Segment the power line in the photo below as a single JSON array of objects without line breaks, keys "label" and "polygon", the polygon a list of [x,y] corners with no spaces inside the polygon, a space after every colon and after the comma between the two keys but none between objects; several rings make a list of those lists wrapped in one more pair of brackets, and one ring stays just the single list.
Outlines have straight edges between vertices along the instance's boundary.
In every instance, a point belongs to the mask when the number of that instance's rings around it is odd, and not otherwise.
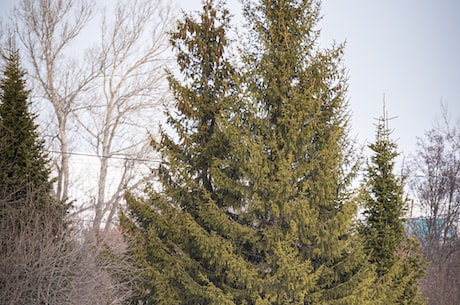
[{"label": "power line", "polygon": [[161,163],[161,161],[160,160],[156,160],[146,159],[136,158],[120,155],[106,156],[102,156],[95,154],[76,152],[65,152],[54,150],[44,150],[49,153],[59,154],[64,155],[62,154],[70,155],[81,156],[97,158],[116,159],[116,160],[131,161],[145,162],[152,163]]},{"label": "power line", "polygon": [[419,178],[460,178],[460,176],[454,175],[449,176],[441,175],[440,176],[438,175],[429,176],[421,175],[408,175],[404,177]]},{"label": "power line", "polygon": [[[74,155],[79,156],[83,156],[97,158],[103,158],[120,160],[129,161],[133,161],[153,163],[160,163],[163,161],[159,160],[156,160],[136,158],[121,155],[109,156],[100,156],[96,154],[85,153],[77,152],[65,152],[54,150],[46,150],[46,152],[60,154]],[[436,175],[437,176],[415,175],[406,175],[396,174],[396,176],[402,176],[410,178],[460,178],[460,176],[454,175],[456,176],[448,176],[440,175],[442,176]]]}]

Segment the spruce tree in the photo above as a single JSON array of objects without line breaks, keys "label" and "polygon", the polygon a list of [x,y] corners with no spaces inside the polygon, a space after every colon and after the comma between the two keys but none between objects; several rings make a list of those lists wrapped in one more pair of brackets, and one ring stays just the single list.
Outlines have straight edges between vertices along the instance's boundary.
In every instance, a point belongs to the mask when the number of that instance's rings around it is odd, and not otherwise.
[{"label": "spruce tree", "polygon": [[370,290],[374,277],[352,227],[356,211],[356,203],[349,189],[354,172],[353,156],[349,152],[352,148],[347,133],[346,76],[341,63],[343,45],[324,50],[316,50],[317,33],[314,29],[319,17],[319,4],[314,1],[262,1],[254,6],[246,2],[245,13],[252,36],[241,69],[245,72],[241,79],[223,55],[226,45],[225,31],[229,23],[228,12],[219,5],[214,9],[213,1],[207,0],[198,21],[187,14],[172,34],[171,41],[177,52],[178,65],[185,80],[181,83],[170,73],[169,81],[176,101],[175,110],[168,112],[168,121],[177,135],[177,140],[163,131],[160,143],[152,139],[153,147],[162,153],[163,160],[159,170],[160,190],[153,184],[149,187],[145,199],[127,194],[128,211],[121,218],[121,227],[131,240],[133,260],[144,270],[137,299],[150,304],[368,304],[372,297]]},{"label": "spruce tree", "polygon": [[0,82],[0,176],[2,202],[10,204],[12,206],[27,203],[34,203],[36,208],[44,208],[50,204],[56,207],[51,198],[52,185],[49,178],[50,171],[47,165],[48,160],[43,148],[43,143],[37,130],[38,126],[34,123],[35,115],[29,111],[30,104],[28,100],[29,92],[26,87],[25,71],[21,69],[18,51],[12,51],[4,58],[5,64],[2,78]]},{"label": "spruce tree", "polygon": [[388,127],[388,119],[385,114],[378,121],[375,142],[369,145],[373,153],[368,167],[363,195],[364,216],[365,220],[359,231],[363,237],[365,250],[369,257],[369,262],[375,267],[377,274],[377,285],[381,300],[381,304],[422,304],[417,286],[417,281],[423,275],[424,264],[420,256],[417,252],[418,246],[416,242],[405,237],[404,228],[404,217],[407,205],[404,195],[404,180],[394,173],[395,159],[398,155],[396,143],[390,137],[391,132]]},{"label": "spruce tree", "polygon": [[244,167],[248,184],[248,213],[261,238],[256,246],[261,270],[265,270],[264,281],[265,285],[261,288],[264,300],[269,304],[365,304],[370,301],[370,288],[373,276],[366,264],[364,254],[353,231],[353,221],[356,214],[356,203],[350,191],[350,181],[355,174],[351,142],[348,137],[348,113],[346,99],[347,80],[342,61],[344,45],[336,45],[324,50],[317,48],[318,32],[316,28],[320,13],[320,3],[316,1],[294,1],[262,0],[255,3],[247,2],[245,8],[245,15],[248,21],[252,44],[244,56],[247,73],[247,96],[252,114],[246,116],[248,134],[242,138],[241,147],[248,151],[249,156]]},{"label": "spruce tree", "polygon": [[[3,72],[0,81],[0,239],[1,243],[0,256],[0,286],[10,287],[4,294],[6,303],[15,304],[20,300],[25,303],[49,304],[49,300],[63,299],[62,292],[69,291],[69,283],[65,279],[72,267],[67,267],[70,245],[63,235],[65,224],[65,206],[59,203],[52,195],[52,183],[49,179],[50,171],[47,165],[48,161],[34,120],[36,116],[29,111],[30,104],[28,100],[29,92],[26,87],[25,72],[21,67],[18,51],[10,51],[4,58]],[[15,291],[11,294],[11,287],[16,287]]]},{"label": "spruce tree", "polygon": [[215,4],[213,0],[205,0],[203,4],[203,10],[197,18],[186,14],[171,34],[171,44],[176,52],[179,71],[185,80],[181,82],[170,72],[169,81],[175,100],[175,109],[167,111],[168,122],[174,131],[175,136],[163,131],[159,142],[152,138],[153,148],[162,153],[162,163],[159,169],[160,190],[155,190],[155,184],[147,188],[148,197],[142,198],[127,194],[128,212],[121,217],[121,227],[131,240],[134,264],[145,270],[138,285],[140,289],[134,301],[141,301],[145,304],[232,304],[255,303],[256,295],[251,287],[256,283],[256,270],[240,255],[244,244],[252,242],[253,234],[251,229],[235,221],[235,212],[241,205],[242,197],[237,188],[230,185],[240,175],[229,154],[232,144],[225,132],[226,121],[237,106],[238,76],[226,58],[227,39],[226,34],[229,24],[229,15],[222,3]]}]

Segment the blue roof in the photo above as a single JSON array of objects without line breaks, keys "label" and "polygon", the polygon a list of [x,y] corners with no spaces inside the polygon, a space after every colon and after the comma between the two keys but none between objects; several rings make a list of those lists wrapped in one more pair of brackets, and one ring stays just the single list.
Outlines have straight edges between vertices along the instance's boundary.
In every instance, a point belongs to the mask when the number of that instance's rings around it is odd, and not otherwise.
[{"label": "blue roof", "polygon": [[410,218],[406,220],[404,224],[405,228],[406,235],[409,237],[415,237],[420,240],[423,245],[431,235],[433,237],[438,237],[440,242],[444,238],[445,230],[447,229],[445,240],[452,240],[457,239],[457,232],[454,227],[445,228],[449,224],[445,218],[438,218],[436,219],[428,217],[418,217],[416,218]]}]

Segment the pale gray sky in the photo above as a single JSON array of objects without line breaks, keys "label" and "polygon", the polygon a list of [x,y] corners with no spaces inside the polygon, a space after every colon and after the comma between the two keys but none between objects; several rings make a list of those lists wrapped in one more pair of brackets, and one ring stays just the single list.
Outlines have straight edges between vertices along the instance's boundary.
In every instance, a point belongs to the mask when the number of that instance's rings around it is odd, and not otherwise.
[{"label": "pale gray sky", "polygon": [[[320,42],[323,47],[330,46],[334,40],[338,42],[347,41],[345,52],[345,64],[349,73],[349,93],[352,121],[353,133],[358,135],[361,142],[374,140],[374,119],[381,115],[383,95],[385,94],[386,106],[390,116],[398,117],[389,124],[394,130],[394,137],[398,139],[399,150],[407,155],[413,151],[417,136],[422,136],[424,131],[432,126],[439,115],[441,101],[447,104],[452,118],[456,119],[460,117],[460,1],[456,0],[374,0],[324,0],[322,7],[323,20],[318,24],[322,32]],[[175,0],[178,7],[187,11],[201,9],[201,0]],[[235,16],[234,23],[241,23],[241,6],[238,0],[227,0],[227,5]],[[20,0],[0,0],[0,14],[4,16],[4,13]]]},{"label": "pale gray sky", "polygon": [[[359,0],[324,0],[322,6],[323,18],[319,24],[321,31],[320,44],[326,48],[335,41],[340,42],[346,41],[345,62],[349,76],[349,96],[352,115],[352,132],[358,136],[361,142],[374,140],[375,119],[381,115],[383,97],[385,94],[386,108],[390,117],[397,117],[389,124],[394,130],[393,138],[398,139],[399,150],[406,155],[414,151],[417,136],[422,136],[424,131],[431,127],[440,113],[440,102],[446,103],[453,119],[460,118],[460,0],[391,0],[381,1]],[[199,10],[201,6],[200,0],[176,0],[184,10]],[[228,7],[235,15],[235,23],[241,23],[240,15],[241,7],[238,0],[227,0]]]},{"label": "pale gray sky", "polygon": [[398,145],[406,155],[413,150],[417,136],[421,136],[425,130],[431,127],[440,111],[441,100],[447,104],[453,118],[460,118],[460,2],[456,0],[393,0],[379,1],[357,0],[325,0],[323,6],[324,19],[321,24],[323,28],[323,41],[330,42],[334,38],[340,41],[346,39],[348,43],[345,53],[346,64],[349,69],[350,79],[350,89],[349,93],[353,117],[354,131],[369,140],[373,139],[373,119],[381,114],[382,97],[384,93],[389,115],[398,117],[390,123],[395,130],[394,136],[399,138]]}]

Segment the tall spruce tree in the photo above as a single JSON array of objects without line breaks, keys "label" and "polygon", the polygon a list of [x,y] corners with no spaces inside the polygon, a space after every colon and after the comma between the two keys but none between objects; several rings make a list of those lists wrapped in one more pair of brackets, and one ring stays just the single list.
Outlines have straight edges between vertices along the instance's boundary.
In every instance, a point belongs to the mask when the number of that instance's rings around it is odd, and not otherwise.
[{"label": "tall spruce tree", "polygon": [[248,21],[252,44],[244,56],[247,73],[248,98],[252,114],[246,116],[249,134],[242,138],[244,142],[241,146],[250,154],[244,167],[248,184],[248,211],[260,237],[257,246],[260,268],[265,271],[263,278],[265,285],[261,287],[263,298],[268,304],[365,304],[371,300],[370,287],[373,275],[366,265],[364,254],[357,240],[352,227],[356,211],[356,203],[350,191],[350,182],[355,173],[353,167],[352,144],[347,135],[349,118],[346,100],[346,74],[342,64],[343,44],[322,50],[317,48],[317,39],[319,32],[315,29],[320,15],[320,1],[298,0],[260,0],[255,3],[247,2],[245,6],[245,15]]},{"label": "tall spruce tree", "polygon": [[32,203],[38,208],[44,208],[50,204],[57,208],[57,203],[51,199],[52,185],[49,178],[50,173],[47,163],[47,158],[43,148],[43,142],[40,138],[37,130],[37,126],[34,122],[35,116],[29,110],[30,104],[28,100],[29,92],[26,88],[26,83],[24,78],[25,72],[21,69],[18,51],[12,51],[4,57],[5,64],[2,78],[0,82],[0,167],[1,201],[12,206],[27,203]]},{"label": "tall spruce tree", "polygon": [[245,13],[252,35],[248,53],[244,53],[244,82],[240,87],[238,75],[225,59],[224,50],[227,43],[225,32],[229,21],[227,11],[219,4],[215,10],[212,0],[206,0],[199,21],[186,14],[170,39],[177,52],[177,61],[185,80],[181,83],[170,74],[170,84],[176,100],[176,110],[169,112],[168,121],[177,134],[178,141],[163,132],[161,142],[152,141],[154,148],[162,153],[163,161],[159,171],[161,190],[156,192],[153,184],[144,199],[127,194],[128,212],[121,217],[121,226],[131,240],[134,262],[144,270],[137,299],[149,304],[367,304],[372,297],[369,287],[375,280],[353,232],[352,221],[356,213],[356,205],[348,189],[354,172],[345,170],[354,166],[348,151],[351,147],[347,137],[348,116],[345,102],[346,78],[341,65],[342,45],[323,51],[315,49],[317,33],[314,28],[319,17],[319,4],[315,1],[262,1],[254,5],[246,3]]},{"label": "tall spruce tree", "polygon": [[256,270],[240,255],[244,244],[250,243],[254,237],[251,229],[235,221],[237,211],[241,205],[242,197],[237,187],[232,187],[231,183],[240,176],[238,170],[229,154],[232,144],[224,131],[226,122],[237,105],[238,76],[226,58],[225,49],[227,44],[226,31],[229,25],[229,15],[222,3],[215,4],[213,0],[205,0],[203,4],[203,10],[198,18],[188,15],[178,22],[176,30],[171,35],[171,43],[177,54],[177,62],[184,81],[180,82],[170,73],[169,82],[176,101],[174,110],[168,111],[168,122],[175,132],[175,137],[163,131],[160,142],[152,139],[153,148],[162,153],[162,163],[159,170],[160,191],[155,191],[155,184],[148,188],[148,197],[143,199],[127,194],[128,213],[121,216],[121,227],[131,240],[134,262],[145,271],[139,283],[139,291],[135,299],[146,304],[234,304],[255,303],[257,295],[252,288],[256,282]]},{"label": "tall spruce tree", "polygon": [[404,215],[407,207],[407,203],[404,197],[404,180],[394,173],[395,159],[398,155],[396,143],[390,137],[391,132],[388,126],[388,119],[385,113],[378,121],[375,142],[368,146],[373,152],[367,171],[364,192],[364,223],[359,230],[363,237],[365,250],[369,257],[370,263],[374,265],[377,273],[377,289],[380,293],[380,304],[423,304],[418,291],[417,281],[424,274],[424,263],[417,251],[418,247],[416,242],[405,237],[404,228]]}]

